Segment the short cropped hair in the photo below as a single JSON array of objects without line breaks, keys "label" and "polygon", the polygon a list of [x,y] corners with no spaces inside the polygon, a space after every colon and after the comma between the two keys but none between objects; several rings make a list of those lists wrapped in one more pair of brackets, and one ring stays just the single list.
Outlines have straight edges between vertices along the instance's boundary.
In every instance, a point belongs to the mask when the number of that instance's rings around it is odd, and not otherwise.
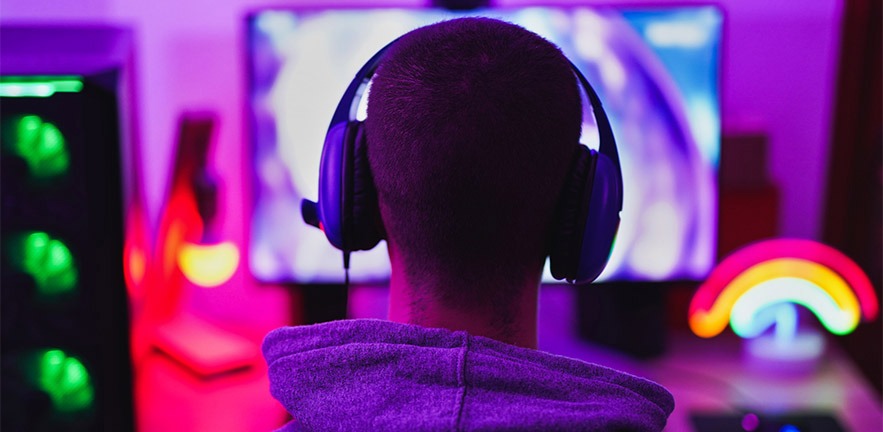
[{"label": "short cropped hair", "polygon": [[[383,224],[405,267],[405,276],[411,286],[446,285],[444,290],[430,294],[451,304],[459,301],[495,301],[507,284],[523,283],[525,275],[536,274],[548,251],[550,232],[563,184],[579,141],[582,113],[579,88],[570,63],[557,47],[541,37],[514,24],[487,18],[465,18],[441,22],[414,30],[398,40],[385,55],[370,86],[366,124],[369,164],[377,188]],[[464,292],[464,286],[478,284],[490,285],[484,292]]]}]

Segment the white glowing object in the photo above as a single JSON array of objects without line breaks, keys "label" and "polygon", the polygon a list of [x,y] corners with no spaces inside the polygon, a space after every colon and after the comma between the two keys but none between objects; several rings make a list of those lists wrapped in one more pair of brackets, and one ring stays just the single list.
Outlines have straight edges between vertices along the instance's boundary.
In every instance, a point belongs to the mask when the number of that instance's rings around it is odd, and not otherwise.
[{"label": "white glowing object", "polygon": [[706,45],[711,34],[705,27],[696,23],[688,22],[656,22],[648,25],[645,30],[645,36],[649,42],[659,47],[667,47],[690,48],[700,47]]}]

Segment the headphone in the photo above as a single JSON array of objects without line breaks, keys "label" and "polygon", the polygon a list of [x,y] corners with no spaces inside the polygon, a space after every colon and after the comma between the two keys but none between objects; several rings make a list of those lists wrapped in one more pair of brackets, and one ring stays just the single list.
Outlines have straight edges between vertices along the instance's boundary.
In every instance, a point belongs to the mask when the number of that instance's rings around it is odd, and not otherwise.
[{"label": "headphone", "polygon": [[[571,61],[572,70],[588,98],[598,127],[600,141],[599,152],[580,144],[570,168],[560,200],[549,253],[551,270],[554,278],[576,284],[586,284],[595,280],[607,264],[619,225],[623,201],[623,186],[621,169],[613,132],[600,100],[588,81]],[[379,51],[363,65],[347,88],[335,111],[326,135],[320,163],[318,203],[303,199],[301,209],[304,221],[323,230],[330,244],[343,251],[344,268],[349,269],[349,256],[352,251],[369,250],[385,237],[376,194],[368,162],[366,133],[362,123],[356,120],[356,113],[363,94],[387,50],[396,43],[395,39]]]}]

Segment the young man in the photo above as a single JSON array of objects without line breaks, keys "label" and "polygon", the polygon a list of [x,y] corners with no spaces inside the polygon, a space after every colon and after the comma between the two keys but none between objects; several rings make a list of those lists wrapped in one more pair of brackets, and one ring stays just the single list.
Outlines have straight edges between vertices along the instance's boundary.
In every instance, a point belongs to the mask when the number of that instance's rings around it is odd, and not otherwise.
[{"label": "young man", "polygon": [[270,370],[272,392],[296,418],[284,430],[530,430],[661,431],[674,406],[672,396],[657,384],[597,365],[536,351],[536,324],[538,289],[560,195],[579,143],[582,113],[578,84],[570,64],[557,47],[520,27],[490,19],[470,18],[443,22],[409,32],[388,50],[373,80],[365,126],[369,164],[376,188],[391,261],[390,321],[354,320],[275,330],[265,340],[264,351]]}]

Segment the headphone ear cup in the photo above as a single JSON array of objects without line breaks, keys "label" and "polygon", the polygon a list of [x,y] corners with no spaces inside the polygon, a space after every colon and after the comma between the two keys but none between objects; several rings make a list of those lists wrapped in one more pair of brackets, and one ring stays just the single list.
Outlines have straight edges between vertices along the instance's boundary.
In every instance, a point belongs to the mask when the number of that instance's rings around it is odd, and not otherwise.
[{"label": "headphone ear cup", "polygon": [[587,221],[585,225],[574,282],[579,284],[592,282],[601,274],[608,262],[620,223],[620,207],[623,197],[623,189],[621,177],[615,164],[605,154],[595,154],[595,165],[591,187],[591,195]]},{"label": "headphone ear cup", "polygon": [[550,266],[553,277],[559,280],[563,279],[576,284],[590,283],[598,277],[607,264],[620,221],[618,203],[622,202],[622,184],[615,165],[608,157],[581,145],[574,161],[562,195],[558,221],[553,237],[552,247],[550,253]]},{"label": "headphone ear cup", "polygon": [[374,247],[384,236],[383,228],[379,210],[376,188],[374,184],[367,155],[367,135],[361,122],[354,121],[349,124],[347,134],[347,147],[346,153],[350,158],[348,176],[345,180],[344,198],[345,218],[344,222],[346,241],[349,250],[368,250]]},{"label": "headphone ear cup", "polygon": [[556,223],[553,230],[550,252],[550,267],[553,277],[558,280],[574,280],[576,276],[586,224],[588,220],[589,202],[595,165],[595,155],[587,147],[580,145],[577,150],[561,195],[558,210]]},{"label": "headphone ear cup", "polygon": [[[347,167],[347,144],[348,123],[339,123],[329,129],[324,142],[320,164],[318,200],[315,207],[319,227],[333,246],[341,250],[346,250],[344,239],[344,228],[342,224],[345,218],[344,213],[345,182]],[[304,220],[308,220],[308,212],[303,212]],[[310,205],[304,205],[301,209],[306,210],[310,209]]]}]

